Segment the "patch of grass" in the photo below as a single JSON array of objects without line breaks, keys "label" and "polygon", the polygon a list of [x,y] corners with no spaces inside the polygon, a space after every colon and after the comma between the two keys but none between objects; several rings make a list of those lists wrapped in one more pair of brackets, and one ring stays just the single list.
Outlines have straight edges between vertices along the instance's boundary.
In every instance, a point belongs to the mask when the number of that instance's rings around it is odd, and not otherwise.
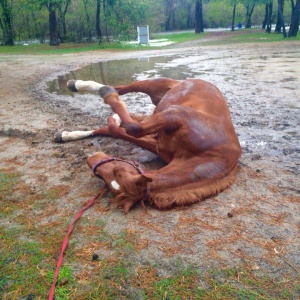
[{"label": "patch of grass", "polygon": [[112,246],[122,250],[123,252],[124,250],[128,253],[129,252],[133,252],[134,250],[134,243],[137,239],[136,235],[133,233],[127,230],[124,230],[116,236],[114,241],[112,244]]},{"label": "patch of grass", "polygon": [[231,37],[231,40],[240,43],[244,43],[255,42],[253,43],[270,42],[289,41],[300,40],[300,35],[299,35],[295,38],[286,38],[285,40],[282,34],[274,33],[270,33],[270,34],[263,32],[260,33],[251,33],[244,35],[239,36],[235,36]]},{"label": "patch of grass", "polygon": [[199,299],[203,294],[202,290],[198,288],[197,279],[198,271],[189,267],[188,267],[178,271],[175,275],[168,278],[163,278],[156,282],[153,287],[153,291],[152,295],[150,295],[149,299],[172,299],[176,300],[185,299]]},{"label": "patch of grass", "polygon": [[[72,269],[68,266],[61,266],[57,282],[58,283],[55,290],[55,299],[57,300],[61,300],[70,299],[71,293],[70,286],[74,282],[74,278],[72,273]],[[51,286],[54,276],[54,269],[53,271],[49,271],[47,275],[47,279],[49,284],[49,286]],[[66,284],[69,286],[64,286],[64,284]]]},{"label": "patch of grass", "polygon": [[139,50],[147,48],[149,49],[149,47],[143,47],[139,45],[133,45],[124,43],[114,42],[109,43],[103,42],[102,44],[94,43],[84,43],[80,44],[72,43],[64,43],[58,46],[51,46],[47,44],[31,44],[27,46],[20,45],[10,46],[0,46],[0,54],[10,54],[21,55],[19,54],[28,55],[51,55],[73,53],[80,52],[97,51],[101,50],[120,51],[125,51],[138,49]]},{"label": "patch of grass", "polygon": [[173,42],[174,43],[178,43],[190,41],[195,40],[203,39],[210,35],[209,34],[209,33],[196,34],[193,32],[185,32],[181,33],[173,33],[157,34],[153,34],[153,37],[156,39],[167,39]]},{"label": "patch of grass", "polygon": [[275,42],[285,42],[287,43],[291,41],[300,41],[300,35],[299,35],[295,38],[283,38],[283,34],[271,33],[269,34],[263,31],[259,32],[254,32],[252,33],[251,31],[244,34],[235,35],[234,32],[230,35],[223,39],[208,41],[204,43],[207,45],[215,45],[236,44],[256,43]]},{"label": "patch of grass", "polygon": [[30,294],[45,294],[47,286],[43,280],[43,278],[38,271],[38,266],[44,262],[46,255],[42,250],[37,242],[27,239],[22,236],[22,229],[13,229],[5,230],[0,228],[1,245],[0,252],[0,293],[5,299],[4,295],[8,295],[8,299],[16,299],[21,296],[26,296]]},{"label": "patch of grass", "polygon": [[11,194],[14,189],[16,184],[18,181],[17,174],[15,173],[8,173],[2,170],[0,170],[0,200],[3,201],[4,201],[9,194]]},{"label": "patch of grass", "polygon": [[0,170],[0,196],[1,206],[0,216],[8,215],[13,212],[16,208],[16,204],[11,195],[15,189],[18,182],[18,174],[16,173],[8,173],[2,170]]},{"label": "patch of grass", "polygon": [[223,270],[213,270],[206,274],[205,280],[206,284],[210,287],[209,290],[203,290],[205,297],[202,299],[232,299],[247,300],[266,299],[270,300],[277,299],[285,299],[285,295],[289,295],[287,299],[295,299],[298,297],[299,289],[297,292],[297,281],[289,281],[277,283],[270,277],[268,277],[263,274],[256,271],[252,271],[247,265],[240,265],[239,267],[231,268],[227,268]]},{"label": "patch of grass", "polygon": [[[275,42],[284,41],[286,42],[295,40],[300,41],[300,34],[295,38],[288,38],[284,39],[282,34],[273,33],[268,34],[261,30],[252,29],[250,30],[241,30],[233,32],[227,31],[225,36],[220,35],[216,40],[210,40],[209,38],[214,36],[217,33],[205,32],[199,35],[192,32],[152,34],[151,39],[167,39],[175,43],[179,43],[197,40],[205,40],[200,44],[203,46],[207,45],[241,43],[248,43]],[[0,46],[0,54],[14,54],[18,55],[22,54],[27,55],[47,55],[64,54],[78,52],[83,52],[104,50],[115,51],[125,51],[144,50],[155,49],[153,47],[114,41],[109,43],[105,40],[100,44],[96,43],[63,43],[58,46],[51,46],[47,44],[30,44],[26,46],[21,45],[9,46]]]},{"label": "patch of grass", "polygon": [[[152,246],[141,239],[137,231],[133,229],[126,229],[116,234],[112,234],[105,228],[107,224],[100,219],[92,225],[87,217],[83,217],[77,226],[64,258],[64,262],[61,268],[56,293],[56,299],[141,299],[145,300],[178,299],[198,299],[209,300],[213,299],[260,300],[298,299],[300,295],[300,283],[298,278],[287,275],[285,279],[278,282],[269,274],[261,270],[252,270],[251,266],[246,264],[221,269],[216,267],[208,268],[201,272],[193,266],[184,266],[171,260],[167,266],[154,267],[141,257],[143,248]],[[19,215],[11,220],[10,228],[0,227],[0,299],[25,299],[30,295],[35,299],[46,299],[53,279],[53,272],[56,264],[56,260],[68,224],[67,220],[55,220],[44,223],[44,227],[37,227],[44,217],[55,213],[52,203],[40,212],[31,213],[35,205],[35,200],[49,202],[65,195],[69,190],[63,185],[50,187],[45,193],[31,195],[29,187],[19,184],[18,174],[9,174],[2,170],[0,184],[2,211],[5,203],[11,198],[16,200],[21,195],[22,201],[16,201],[14,209],[19,209]],[[85,236],[83,249],[78,249],[78,232]],[[99,252],[101,248],[103,255],[97,260],[92,260],[92,255]],[[166,276],[160,274],[159,269],[173,270]],[[161,262],[160,257],[156,257],[157,265]],[[66,285],[61,285],[61,281],[66,278]]]}]

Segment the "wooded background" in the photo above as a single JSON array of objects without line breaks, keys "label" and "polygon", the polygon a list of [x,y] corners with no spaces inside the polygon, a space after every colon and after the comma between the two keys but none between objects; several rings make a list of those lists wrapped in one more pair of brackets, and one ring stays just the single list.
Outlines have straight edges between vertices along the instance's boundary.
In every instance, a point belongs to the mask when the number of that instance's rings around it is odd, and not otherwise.
[{"label": "wooded background", "polygon": [[[13,45],[17,42],[37,41],[42,43],[47,42],[54,46],[64,42],[91,42],[96,41],[100,43],[112,40],[135,40],[137,34],[136,25],[149,25],[151,32],[182,30],[194,29],[196,34],[203,32],[205,28],[227,27],[234,31],[238,23],[244,27],[260,26],[270,33],[272,24],[276,25],[275,32],[282,33],[284,37],[296,36],[299,29],[300,0],[0,0],[0,39],[1,45]],[[285,25],[291,26],[287,32]]]}]

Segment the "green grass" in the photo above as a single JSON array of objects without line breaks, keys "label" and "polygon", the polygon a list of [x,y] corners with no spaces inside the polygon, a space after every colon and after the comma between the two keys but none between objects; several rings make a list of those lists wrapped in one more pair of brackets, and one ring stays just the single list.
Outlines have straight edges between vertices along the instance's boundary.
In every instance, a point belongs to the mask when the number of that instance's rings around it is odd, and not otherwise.
[{"label": "green grass", "polygon": [[[112,257],[95,261],[83,262],[74,255],[69,255],[71,250],[75,255],[74,249],[69,249],[61,268],[55,294],[57,300],[78,299],[132,299],[155,300],[168,299],[172,300],[191,299],[215,300],[219,299],[246,300],[267,300],[296,299],[300,296],[299,281],[287,280],[277,283],[268,274],[268,277],[256,271],[251,271],[247,265],[241,265],[237,267],[220,269],[213,267],[202,272],[193,266],[185,266],[178,262],[170,262],[169,269],[173,271],[167,276],[160,276],[157,269],[162,266],[152,266],[148,264],[142,264],[136,259],[131,245],[138,241],[137,235],[125,231],[115,236],[110,235],[110,246],[106,249],[116,253]],[[10,299],[32,296],[38,299],[46,299],[53,279],[54,264],[50,266],[48,254],[39,243],[25,238],[28,234],[24,228],[4,229],[0,228],[1,244],[5,245],[0,249],[0,295],[4,295]],[[79,284],[75,275],[78,263],[84,265],[83,272],[87,271],[86,284]],[[62,279],[67,279],[66,285],[60,285]],[[74,248],[75,244],[68,247]]]},{"label": "green grass", "polygon": [[101,50],[120,51],[125,51],[139,49],[150,48],[148,47],[144,47],[137,45],[131,45],[123,43],[113,42],[109,43],[105,42],[103,44],[93,43],[63,43],[58,46],[51,46],[47,44],[30,44],[27,46],[20,45],[10,46],[0,46],[0,54],[31,55],[51,55],[73,53],[80,52],[97,51]]},{"label": "green grass", "polygon": [[[51,55],[93,51],[107,50],[112,51],[125,51],[144,50],[155,49],[154,47],[146,46],[142,46],[135,44],[129,44],[121,42],[113,42],[109,43],[104,39],[102,44],[94,43],[63,43],[58,46],[51,46],[47,44],[30,44],[27,46],[20,45],[10,46],[0,46],[0,54],[31,55]],[[197,40],[201,41],[201,46],[210,45],[216,45],[239,43],[246,43],[253,42],[251,43],[272,42],[287,42],[295,40],[300,41],[300,34],[295,38],[288,38],[284,39],[282,34],[274,34],[276,33],[266,34],[263,30],[253,29],[244,31],[226,32],[231,35],[224,37],[220,37],[217,41],[215,40],[210,41],[209,38],[215,35],[214,33],[206,32],[202,34],[196,34],[193,32],[171,33],[159,34],[152,34],[151,39],[167,39],[175,43],[179,43]]]},{"label": "green grass", "polygon": [[10,295],[9,299],[17,299],[17,297],[21,292],[23,295],[38,294],[45,294],[47,290],[47,286],[43,280],[39,273],[39,267],[47,256],[42,250],[38,243],[24,238],[22,229],[9,229],[5,230],[0,227],[1,244],[0,253],[0,297],[5,292]]},{"label": "green grass", "polygon": [[197,270],[190,268],[192,267],[188,267],[186,268],[180,269],[172,276],[168,278],[163,278],[154,283],[153,288],[153,294],[150,299],[166,299],[172,299],[176,300],[185,299],[200,299],[204,294],[201,288],[199,288],[197,281],[198,274]]},{"label": "green grass", "polygon": [[[57,300],[61,300],[70,299],[71,295],[71,291],[70,288],[65,286],[61,284],[63,279],[69,286],[74,282],[73,273],[72,269],[68,266],[61,266],[57,282],[58,283],[55,290],[55,299]],[[52,283],[54,276],[54,270],[52,271],[53,270],[49,271],[47,275],[47,279],[50,287]]]},{"label": "green grass", "polygon": [[10,196],[14,190],[18,182],[18,174],[14,173],[4,173],[6,172],[0,170],[0,200],[1,204],[0,217],[2,216],[6,216],[12,213],[17,207],[13,197],[10,197]]},{"label": "green grass", "polygon": [[153,34],[153,38],[156,39],[167,39],[175,43],[187,42],[188,41],[203,39],[208,36],[209,36],[209,33],[197,34],[196,34],[193,32],[184,32],[182,33],[173,33],[157,34]]},{"label": "green grass", "polygon": [[0,200],[2,201],[13,191],[16,184],[18,180],[17,178],[17,174],[13,173],[7,173],[1,170],[0,171]]},{"label": "green grass", "polygon": [[300,35],[299,35],[295,38],[288,38],[284,39],[282,34],[272,33],[269,34],[264,32],[260,32],[262,33],[251,33],[239,36],[233,36],[228,39],[228,42],[241,43],[255,43],[274,42],[278,42],[283,41],[287,42],[292,41],[296,41],[294,40],[300,41]]}]

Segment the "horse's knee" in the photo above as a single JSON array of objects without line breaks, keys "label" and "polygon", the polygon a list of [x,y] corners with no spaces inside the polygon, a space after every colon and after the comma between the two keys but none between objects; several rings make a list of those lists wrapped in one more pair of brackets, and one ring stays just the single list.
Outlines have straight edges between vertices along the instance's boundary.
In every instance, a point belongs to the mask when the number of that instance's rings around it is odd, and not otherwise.
[{"label": "horse's knee", "polygon": [[125,127],[127,134],[129,134],[130,135],[139,138],[137,137],[142,137],[143,135],[143,130],[141,126],[142,125],[140,125],[136,123],[130,123],[123,126]]}]

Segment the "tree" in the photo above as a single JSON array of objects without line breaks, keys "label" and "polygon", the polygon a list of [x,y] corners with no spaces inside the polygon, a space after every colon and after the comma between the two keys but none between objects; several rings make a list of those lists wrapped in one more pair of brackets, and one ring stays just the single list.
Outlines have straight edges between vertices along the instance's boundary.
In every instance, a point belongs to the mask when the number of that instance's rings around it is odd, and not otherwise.
[{"label": "tree", "polygon": [[122,40],[129,40],[136,39],[137,31],[137,24],[144,24],[146,17],[146,12],[148,8],[148,1],[134,0],[106,0],[105,6],[103,7],[104,11],[104,20],[105,22],[104,27],[107,35],[114,36],[115,39]]},{"label": "tree", "polygon": [[284,6],[284,0],[277,0],[278,7],[277,10],[277,19],[275,27],[275,32],[277,33],[281,33],[282,25],[282,21]]},{"label": "tree", "polygon": [[265,6],[265,15],[262,26],[262,29],[265,29],[267,33],[270,33],[271,31],[272,12],[273,8],[273,0],[271,1],[266,3]]},{"label": "tree", "polygon": [[284,0],[278,0],[278,8],[277,17],[277,21],[275,29],[275,32],[280,33],[281,33],[281,29],[282,27],[282,32],[285,39],[287,36],[283,14],[284,8]]},{"label": "tree", "polygon": [[59,37],[61,42],[64,42],[66,39],[67,34],[66,27],[66,14],[69,6],[71,2],[71,0],[66,0],[61,3],[61,5],[58,5],[59,17],[58,16],[59,32]]},{"label": "tree", "polygon": [[96,25],[95,23],[96,29],[97,37],[99,41],[100,44],[102,40],[102,33],[100,25],[101,25],[101,21],[100,17],[101,11],[101,4],[100,0],[96,0]]},{"label": "tree", "polygon": [[92,38],[92,30],[91,26],[90,17],[88,9],[88,4],[89,0],[83,0],[85,14],[86,18],[87,32],[87,41],[90,42],[91,42]]},{"label": "tree", "polygon": [[60,44],[59,37],[59,29],[57,15],[57,11],[65,1],[69,2],[67,1],[69,0],[28,0],[29,4],[37,6],[41,9],[41,8],[46,7],[48,12],[49,33],[50,42],[48,43],[52,46],[56,46]]},{"label": "tree", "polygon": [[0,4],[2,9],[2,15],[0,18],[0,26],[3,32],[3,35],[4,45],[14,45],[14,41],[13,24],[12,7],[9,5],[8,0],[0,0]]},{"label": "tree", "polygon": [[54,2],[49,1],[46,5],[47,8],[49,13],[49,34],[50,40],[49,44],[53,46],[55,46],[59,45],[59,42],[58,25],[56,12],[57,8],[57,4]]},{"label": "tree", "polygon": [[255,3],[254,3],[249,2],[245,4],[246,11],[246,15],[245,28],[251,28],[252,26],[251,18],[252,16],[255,5]]},{"label": "tree", "polygon": [[231,30],[232,31],[236,30],[235,29],[235,19],[236,7],[236,3],[233,4],[232,15]]},{"label": "tree", "polygon": [[202,0],[195,0],[195,33],[199,34],[204,32],[203,19],[203,13],[202,4]]},{"label": "tree", "polygon": [[193,21],[191,17],[193,12],[193,1],[184,1],[183,5],[184,4],[185,5],[184,10],[186,13],[186,28],[191,28],[192,24],[191,20],[192,21]]},{"label": "tree", "polygon": [[165,29],[166,31],[173,30],[176,28],[175,23],[175,9],[176,7],[175,0],[165,0],[165,8],[166,14]]},{"label": "tree", "polygon": [[290,27],[288,35],[290,37],[296,37],[299,29],[300,8],[300,0],[297,0],[295,5],[294,0],[291,0],[292,11],[291,16],[291,20]]}]

